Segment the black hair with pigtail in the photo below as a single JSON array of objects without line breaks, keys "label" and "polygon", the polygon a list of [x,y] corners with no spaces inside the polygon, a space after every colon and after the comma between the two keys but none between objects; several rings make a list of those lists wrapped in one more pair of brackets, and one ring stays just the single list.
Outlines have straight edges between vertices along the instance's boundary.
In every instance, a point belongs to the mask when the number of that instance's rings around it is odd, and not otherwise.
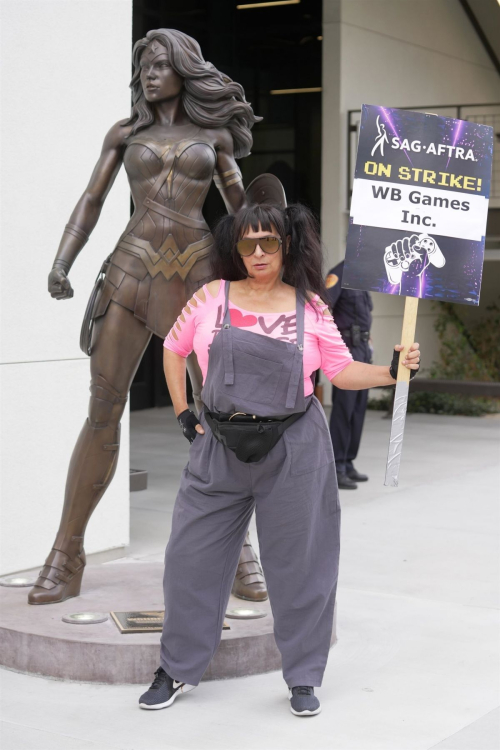
[{"label": "black hair with pigtail", "polygon": [[241,280],[249,276],[235,245],[248,231],[276,231],[282,240],[283,262],[283,281],[296,289],[308,302],[312,302],[312,296],[316,294],[328,305],[323,273],[323,258],[318,221],[312,212],[304,205],[298,203],[287,206],[284,210],[276,206],[263,204],[244,207],[235,214],[222,217],[217,224],[214,231],[214,244],[211,251],[212,270],[214,277],[231,281]]}]

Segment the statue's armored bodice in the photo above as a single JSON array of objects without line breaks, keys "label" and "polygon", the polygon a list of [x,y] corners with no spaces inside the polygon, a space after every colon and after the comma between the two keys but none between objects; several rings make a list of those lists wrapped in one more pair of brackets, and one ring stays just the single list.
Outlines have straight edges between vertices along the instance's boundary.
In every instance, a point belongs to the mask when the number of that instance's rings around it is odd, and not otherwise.
[{"label": "statue's armored bodice", "polygon": [[[216,157],[213,145],[195,138],[178,141],[159,141],[139,132],[127,145],[124,157],[124,163],[131,189],[135,210],[126,232],[148,243],[157,252],[167,238],[171,234],[180,250],[205,236],[209,230],[203,219],[202,208],[213,177]],[[186,221],[181,221],[181,217],[185,217]]]},{"label": "statue's armored bodice", "polygon": [[161,338],[166,336],[186,301],[203,284],[212,279],[208,255],[214,240],[202,214],[202,208],[213,177],[217,157],[213,146],[199,138],[199,130],[193,137],[182,140],[158,140],[141,133],[130,139],[123,156],[134,202],[135,210],[111,257],[106,279],[95,316],[104,315],[111,300],[133,311],[135,316]]},{"label": "statue's armored bodice", "polygon": [[[214,147],[203,136],[203,130],[194,126],[179,132],[190,133],[188,138],[163,139],[156,137],[144,130],[128,139],[123,158],[134,202],[134,212],[111,256],[105,282],[95,317],[105,314],[111,300],[128,309],[152,331],[164,339],[182,308],[197,289],[213,278],[209,256],[213,238],[202,214],[203,205],[212,180],[220,180],[220,176],[213,178],[217,157]],[[237,168],[222,175],[224,187],[240,181],[241,177]]]}]

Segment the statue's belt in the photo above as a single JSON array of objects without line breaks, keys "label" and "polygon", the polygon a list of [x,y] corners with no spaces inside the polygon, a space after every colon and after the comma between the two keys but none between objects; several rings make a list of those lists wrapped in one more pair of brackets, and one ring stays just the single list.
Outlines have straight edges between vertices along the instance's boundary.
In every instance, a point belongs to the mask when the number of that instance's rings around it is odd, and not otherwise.
[{"label": "statue's belt", "polygon": [[[196,219],[177,212],[157,202],[152,197],[153,191],[145,198],[141,207],[132,217],[126,229],[115,248],[115,252],[119,249],[141,259],[153,279],[157,274],[162,273],[168,281],[177,273],[184,281],[196,261],[207,255],[207,251],[213,241],[209,228],[205,221]],[[171,232],[156,251],[148,241],[135,237],[131,232],[139,223],[147,212],[153,212],[169,219],[176,224],[192,229],[208,233],[203,238],[190,244],[181,252],[174,237]]]},{"label": "statue's belt", "polygon": [[[126,236],[120,240],[114,252],[122,251],[130,256],[137,258],[143,263],[152,278],[161,272],[168,281],[177,273],[184,281],[195,263],[208,254],[208,249],[213,243],[213,236],[209,234],[197,241],[188,245],[184,250],[180,250],[173,235],[169,234],[158,250],[153,249],[150,242],[130,235]],[[113,262],[113,255],[110,261]]]}]

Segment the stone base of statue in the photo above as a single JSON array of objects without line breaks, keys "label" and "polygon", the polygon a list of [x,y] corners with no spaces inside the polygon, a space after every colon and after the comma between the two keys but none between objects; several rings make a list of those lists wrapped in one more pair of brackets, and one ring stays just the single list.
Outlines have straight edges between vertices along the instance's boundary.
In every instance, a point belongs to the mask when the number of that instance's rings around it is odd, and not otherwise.
[{"label": "stone base of statue", "polygon": [[[159,632],[122,634],[112,619],[98,624],[69,624],[62,621],[62,616],[77,612],[150,611],[163,610],[163,564],[158,562],[127,561],[88,566],[81,595],[59,604],[35,607],[27,604],[27,588],[0,588],[0,665],[20,671],[70,680],[118,684],[132,683],[148,685],[159,665]],[[281,669],[281,657],[274,641],[272,615],[269,601],[249,604],[250,608],[265,612],[267,616],[257,619],[225,619],[231,629],[223,631],[221,643],[204,676],[204,680],[225,679],[263,673]],[[231,597],[227,610],[247,605],[240,599]],[[336,640],[336,631],[334,623],[332,646]]]}]

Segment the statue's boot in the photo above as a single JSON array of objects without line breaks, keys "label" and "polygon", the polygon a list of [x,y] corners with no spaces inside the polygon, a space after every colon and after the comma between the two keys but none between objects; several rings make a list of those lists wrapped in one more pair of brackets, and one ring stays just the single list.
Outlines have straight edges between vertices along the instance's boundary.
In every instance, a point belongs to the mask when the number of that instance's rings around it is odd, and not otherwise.
[{"label": "statue's boot", "polygon": [[248,532],[241,552],[237,569],[232,589],[232,594],[237,597],[243,599],[256,602],[265,601],[268,597],[267,588],[261,567],[256,553],[251,544]]},{"label": "statue's boot", "polygon": [[29,592],[28,599],[29,604],[43,604],[58,603],[79,595],[86,560],[83,545],[85,529],[93,512],[114,476],[118,459],[120,436],[120,420],[124,410],[127,398],[114,389],[101,375],[92,379],[89,414],[76,443],[69,466],[63,511],[59,530],[54,545],[34,586]]}]

